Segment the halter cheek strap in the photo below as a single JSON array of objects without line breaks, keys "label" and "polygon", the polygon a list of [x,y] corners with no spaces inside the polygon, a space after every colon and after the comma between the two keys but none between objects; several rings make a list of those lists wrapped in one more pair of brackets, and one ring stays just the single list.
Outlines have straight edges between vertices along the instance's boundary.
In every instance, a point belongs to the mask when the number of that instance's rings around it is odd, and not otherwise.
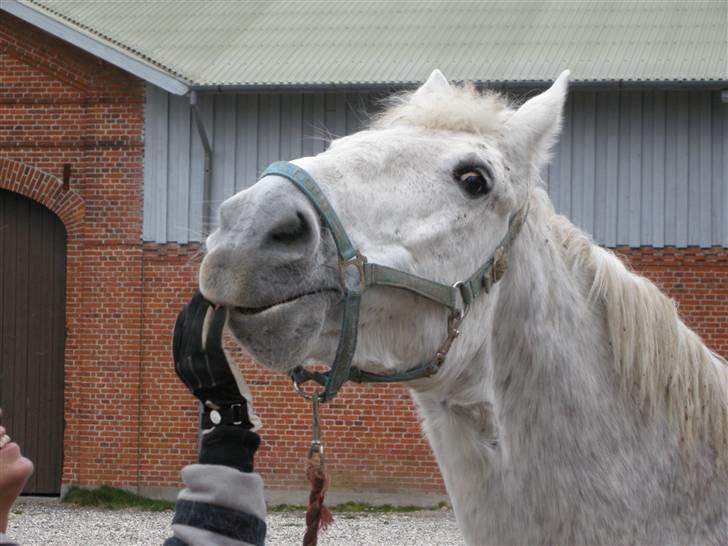
[{"label": "halter cheek strap", "polygon": [[[360,383],[366,382],[375,383],[409,381],[434,375],[440,368],[453,342],[460,333],[459,327],[468,312],[473,301],[483,292],[488,293],[494,284],[498,282],[507,269],[507,252],[524,224],[528,213],[528,201],[510,218],[508,231],[491,256],[473,275],[452,285],[446,285],[386,266],[368,262],[353,245],[332,206],[312,176],[302,169],[290,163],[281,161],[272,164],[262,173],[261,178],[273,175],[284,177],[294,184],[309,199],[320,215],[322,223],[329,229],[337,247],[342,284],[344,290],[342,326],[336,353],[329,372],[321,373],[309,371],[299,366],[290,373],[297,391],[301,383],[312,380],[325,387],[319,398],[323,402],[333,399],[344,382],[349,381]],[[450,308],[446,337],[433,358],[426,362],[399,373],[385,374],[375,374],[364,371],[351,365],[356,347],[361,294],[370,286],[387,286],[407,290]]]}]

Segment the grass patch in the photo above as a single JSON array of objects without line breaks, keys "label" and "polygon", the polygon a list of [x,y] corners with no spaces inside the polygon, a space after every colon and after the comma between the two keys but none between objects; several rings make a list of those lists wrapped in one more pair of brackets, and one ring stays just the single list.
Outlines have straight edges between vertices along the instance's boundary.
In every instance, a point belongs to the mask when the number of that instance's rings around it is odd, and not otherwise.
[{"label": "grass patch", "polygon": [[[402,513],[426,510],[436,510],[450,507],[447,503],[443,501],[436,505],[427,507],[410,505],[396,505],[388,504],[374,505],[366,503],[356,502],[348,502],[339,504],[331,507],[332,512],[349,513]],[[276,505],[268,505],[268,513],[281,512],[288,512],[305,511],[307,507],[303,505],[287,504],[280,504]]]},{"label": "grass patch", "polygon": [[64,503],[77,505],[77,506],[101,508],[110,510],[131,509],[150,511],[157,511],[174,510],[175,503],[170,501],[157,500],[134,494],[124,490],[107,486],[102,486],[96,489],[88,490],[74,487],[69,490],[63,500]]},{"label": "grass patch", "polygon": [[[63,499],[63,503],[86,507],[91,507],[112,510],[131,509],[149,511],[157,511],[174,510],[176,504],[170,501],[156,500],[134,494],[124,490],[107,486],[102,486],[96,489],[90,490],[72,487]],[[331,507],[332,511],[340,513],[402,513],[426,510],[436,510],[450,507],[446,502],[441,502],[434,506],[424,507],[420,506],[383,504],[377,505],[359,502],[346,502]],[[268,505],[268,513],[291,512],[305,512],[307,508],[305,505],[293,504]]]},{"label": "grass patch", "polygon": [[355,502],[347,502],[337,505],[334,509],[339,512],[360,513],[396,513],[420,511],[427,508],[419,506],[383,504],[381,505],[372,505],[367,503]]},{"label": "grass patch", "polygon": [[291,504],[278,504],[276,505],[268,505],[267,509],[268,513],[291,512],[306,511],[307,507],[303,505]]}]

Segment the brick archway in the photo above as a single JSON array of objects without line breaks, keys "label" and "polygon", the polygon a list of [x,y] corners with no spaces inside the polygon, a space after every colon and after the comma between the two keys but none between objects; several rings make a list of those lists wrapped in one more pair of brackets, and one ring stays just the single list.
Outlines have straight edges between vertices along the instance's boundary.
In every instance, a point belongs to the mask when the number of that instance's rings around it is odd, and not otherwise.
[{"label": "brick archway", "polygon": [[9,190],[29,198],[45,206],[57,215],[63,223],[69,236],[69,240],[78,236],[82,226],[85,212],[85,204],[83,199],[76,191],[69,189],[64,189],[61,180],[37,168],[10,159],[0,158],[0,188]]},{"label": "brick archway", "polygon": [[24,490],[26,494],[54,495],[60,492],[62,474],[65,346],[65,318],[67,262],[67,232],[63,223],[55,213],[40,203],[10,190],[0,189],[1,228],[0,233],[0,304],[4,317],[0,330],[0,404],[4,410],[3,421],[28,457],[36,463],[36,470],[27,482]]},{"label": "brick archway", "polygon": [[80,328],[81,323],[82,253],[83,230],[86,206],[84,200],[78,192],[70,189],[64,189],[62,181],[40,169],[11,159],[0,158],[0,187],[28,198],[44,206],[57,216],[65,228],[67,237],[66,250],[66,285],[64,363],[64,394],[63,411],[65,426],[63,437],[63,482],[73,481],[76,446],[75,435],[78,427],[75,408],[78,403],[78,375]]}]

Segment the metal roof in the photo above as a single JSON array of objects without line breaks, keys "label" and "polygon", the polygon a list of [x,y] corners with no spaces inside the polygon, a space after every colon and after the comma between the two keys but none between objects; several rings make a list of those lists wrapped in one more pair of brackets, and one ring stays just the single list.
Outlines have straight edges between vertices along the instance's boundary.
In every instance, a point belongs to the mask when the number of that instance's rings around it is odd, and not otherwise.
[{"label": "metal roof", "polygon": [[18,0],[14,3],[31,9],[128,56],[132,60],[151,66],[193,88],[412,84],[422,81],[433,68],[440,68],[450,79],[483,82],[550,82],[563,68],[571,68],[574,81],[591,82],[616,81],[641,82],[728,81],[728,0],[557,0],[488,0],[292,1],[273,0],[265,1],[163,0],[150,1]]}]

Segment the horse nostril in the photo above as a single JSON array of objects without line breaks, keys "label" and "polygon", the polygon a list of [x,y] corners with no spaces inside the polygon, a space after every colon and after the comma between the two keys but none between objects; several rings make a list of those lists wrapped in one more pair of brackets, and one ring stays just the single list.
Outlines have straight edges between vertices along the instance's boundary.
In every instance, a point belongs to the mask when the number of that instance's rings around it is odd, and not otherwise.
[{"label": "horse nostril", "polygon": [[291,215],[283,220],[270,231],[269,237],[272,242],[285,244],[288,245],[305,242],[312,236],[312,229],[303,213],[297,211],[295,215]]}]

